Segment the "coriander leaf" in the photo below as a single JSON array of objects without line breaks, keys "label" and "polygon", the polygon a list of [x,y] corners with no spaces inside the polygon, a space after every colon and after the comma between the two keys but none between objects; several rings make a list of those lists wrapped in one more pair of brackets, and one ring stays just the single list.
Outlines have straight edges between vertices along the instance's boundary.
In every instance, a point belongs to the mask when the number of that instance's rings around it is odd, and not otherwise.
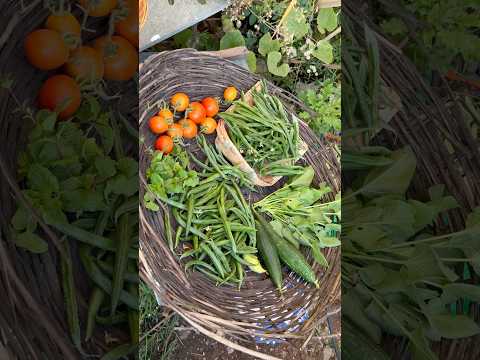
[{"label": "coriander leaf", "polygon": [[19,247],[23,248],[33,253],[39,254],[44,253],[48,251],[48,245],[44,240],[34,233],[29,231],[21,233],[15,235],[15,244]]},{"label": "coriander leaf", "polygon": [[33,164],[30,168],[27,175],[28,179],[28,183],[30,188],[41,192],[50,194],[59,191],[59,184],[57,179],[50,170],[43,166],[38,164]]},{"label": "coriander leaf", "polygon": [[116,164],[114,160],[107,156],[103,156],[105,157],[99,157],[95,159],[95,169],[96,167],[98,173],[101,178],[108,178],[114,176],[116,173]]}]

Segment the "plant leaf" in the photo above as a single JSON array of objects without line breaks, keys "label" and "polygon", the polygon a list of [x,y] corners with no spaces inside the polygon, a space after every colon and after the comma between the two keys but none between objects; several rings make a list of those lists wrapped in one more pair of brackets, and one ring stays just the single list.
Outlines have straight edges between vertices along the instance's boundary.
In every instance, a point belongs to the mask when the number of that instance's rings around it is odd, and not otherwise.
[{"label": "plant leaf", "polygon": [[320,40],[317,44],[315,48],[312,52],[312,54],[314,57],[327,64],[329,64],[333,62],[333,47],[328,41],[324,40]]},{"label": "plant leaf", "polygon": [[282,56],[279,52],[271,52],[268,54],[267,61],[267,65],[269,72],[273,74],[274,75],[281,77],[286,77],[290,70],[290,68],[288,64],[286,64],[278,65],[281,60]]},{"label": "plant leaf", "polygon": [[221,39],[220,42],[220,50],[242,46],[245,46],[245,40],[242,34],[239,30],[228,31]]},{"label": "plant leaf", "polygon": [[443,337],[449,339],[457,339],[476,335],[480,333],[480,328],[470,317],[463,315],[457,315],[453,316],[440,314],[441,315],[429,315],[428,319],[433,329],[437,331]]},{"label": "plant leaf", "polygon": [[263,56],[267,56],[269,52],[275,51],[279,51],[281,47],[280,41],[278,40],[272,40],[271,34],[267,32],[261,37],[259,41],[258,52]]},{"label": "plant leaf", "polygon": [[325,34],[325,30],[329,31],[333,31],[337,26],[338,24],[337,15],[334,10],[333,8],[321,8],[318,13],[317,18],[317,26],[318,30],[321,34]]},{"label": "plant leaf", "polygon": [[257,72],[256,71],[256,57],[254,52],[250,51],[247,53],[246,60],[246,61],[250,71],[253,73]]},{"label": "plant leaf", "polygon": [[15,240],[16,245],[25,249],[31,252],[39,254],[44,253],[48,250],[48,244],[41,238],[37,235],[32,232],[25,232],[16,235]]}]

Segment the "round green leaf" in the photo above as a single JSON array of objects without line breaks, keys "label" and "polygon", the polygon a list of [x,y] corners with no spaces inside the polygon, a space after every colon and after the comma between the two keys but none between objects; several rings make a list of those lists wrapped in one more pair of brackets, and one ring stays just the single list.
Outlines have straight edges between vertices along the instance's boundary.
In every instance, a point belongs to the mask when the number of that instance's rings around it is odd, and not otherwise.
[{"label": "round green leaf", "polygon": [[319,12],[317,18],[317,27],[319,31],[321,34],[325,33],[325,30],[330,31],[332,31],[337,27],[338,23],[337,16],[333,8],[322,8]]},{"label": "round green leaf", "polygon": [[280,41],[278,40],[272,40],[270,33],[265,33],[259,41],[259,43],[258,52],[263,56],[267,56],[269,52],[275,51],[279,51],[281,47]]},{"label": "round green leaf", "polygon": [[280,77],[284,77],[289,73],[290,69],[288,64],[286,64],[278,65],[281,60],[281,56],[280,52],[275,51],[269,53],[267,59],[267,65],[269,72],[275,75]]},{"label": "round green leaf", "polygon": [[309,25],[307,24],[305,16],[302,11],[297,9],[293,9],[287,16],[284,23],[284,27],[287,33],[297,39],[303,38],[309,31]]},{"label": "round green leaf", "polygon": [[251,51],[250,50],[247,54],[246,59],[249,69],[252,73],[255,73],[256,71],[256,58],[255,54]]},{"label": "round green leaf", "polygon": [[322,40],[317,43],[317,44],[316,48],[312,51],[312,55],[316,58],[325,63],[329,64],[333,62],[333,47],[328,41]]},{"label": "round green leaf", "polygon": [[240,31],[238,30],[235,30],[227,32],[220,41],[220,50],[237,47],[240,46],[245,46],[245,40]]}]

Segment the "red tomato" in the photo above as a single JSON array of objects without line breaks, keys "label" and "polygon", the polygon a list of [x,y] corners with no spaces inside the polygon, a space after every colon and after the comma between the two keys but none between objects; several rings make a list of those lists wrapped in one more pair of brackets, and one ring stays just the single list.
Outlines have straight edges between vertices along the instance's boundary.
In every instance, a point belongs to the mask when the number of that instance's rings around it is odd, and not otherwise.
[{"label": "red tomato", "polygon": [[103,60],[99,52],[92,47],[82,46],[72,52],[70,59],[65,68],[67,74],[77,79],[91,81],[96,81],[101,79],[104,74],[104,65]]},{"label": "red tomato", "polygon": [[125,9],[127,12],[127,16],[123,19],[120,20],[115,23],[115,32],[120,35],[127,39],[133,45],[138,48],[139,42],[139,9],[138,11],[139,4],[138,0],[127,0],[125,3]]},{"label": "red tomato", "polygon": [[153,116],[149,121],[149,126],[151,131],[156,134],[161,134],[167,131],[169,126],[168,122],[163,117],[159,116]]},{"label": "red tomato", "polygon": [[48,79],[41,87],[38,98],[39,107],[43,109],[45,108],[54,111],[60,111],[59,116],[60,119],[65,119],[73,115],[79,107],[81,102],[81,93],[80,88],[73,78],[66,75],[55,75]]},{"label": "red tomato", "polygon": [[58,12],[50,15],[47,19],[45,25],[46,28],[57,32],[61,35],[64,40],[66,44],[70,49],[74,49],[80,44],[81,40],[81,26],[78,20],[71,13],[67,12]]},{"label": "red tomato", "polygon": [[112,11],[117,5],[117,0],[79,0],[79,2],[83,8],[87,11],[88,15],[95,17],[101,17],[109,15]]},{"label": "red tomato", "polygon": [[215,98],[209,97],[206,98],[202,100],[202,104],[204,107],[206,111],[206,116],[209,117],[213,117],[218,114],[219,110],[219,106],[218,102]]},{"label": "red tomato", "polygon": [[100,37],[94,41],[94,48],[102,55],[105,69],[104,75],[105,79],[109,80],[124,81],[132,79],[138,68],[138,52],[127,40],[120,36],[115,36],[115,35],[110,38],[107,36]]},{"label": "red tomato", "polygon": [[155,148],[160,151],[166,154],[168,154],[173,150],[174,144],[174,143],[171,137],[166,135],[159,136],[155,143]]},{"label": "red tomato", "polygon": [[184,93],[177,93],[172,96],[171,100],[171,104],[175,111],[181,112],[186,110],[188,108],[189,104],[189,97]]},{"label": "red tomato", "polygon": [[187,139],[191,139],[198,135],[198,131],[196,123],[191,120],[187,119],[184,119],[180,121],[179,120],[179,124],[182,128],[183,133],[183,137]]},{"label": "red tomato", "polygon": [[204,107],[201,103],[197,102],[192,102],[190,105],[188,112],[188,118],[195,122],[196,124],[200,124],[203,119],[205,119],[206,115],[206,111]]},{"label": "red tomato", "polygon": [[201,129],[202,133],[208,134],[212,134],[216,130],[217,126],[217,123],[214,118],[208,117],[201,122]]},{"label": "red tomato", "polygon": [[63,40],[60,34],[52,30],[46,29],[40,29],[34,31],[27,36],[24,43],[25,53],[28,60],[34,67],[43,70],[51,70],[59,67],[66,63],[68,59],[69,53],[68,49]]}]

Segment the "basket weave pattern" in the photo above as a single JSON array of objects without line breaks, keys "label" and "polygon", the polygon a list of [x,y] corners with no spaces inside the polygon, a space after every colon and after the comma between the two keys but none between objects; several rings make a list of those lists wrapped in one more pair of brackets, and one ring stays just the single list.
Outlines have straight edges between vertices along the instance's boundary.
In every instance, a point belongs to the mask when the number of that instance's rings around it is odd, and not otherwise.
[{"label": "basket weave pattern", "polygon": [[[327,270],[315,265],[314,269],[320,280],[320,288],[316,289],[306,284],[293,274],[285,276],[284,285],[288,284],[281,298],[267,277],[249,272],[240,291],[234,286],[218,286],[198,272],[184,272],[183,265],[170,251],[165,240],[162,211],[155,213],[144,208],[141,203],[140,208],[140,265],[141,277],[148,283],[167,305],[177,311],[187,322],[208,335],[215,334],[225,341],[225,334],[241,336],[260,334],[261,324],[277,325],[290,319],[289,328],[296,327],[297,332],[292,337],[305,335],[315,328],[316,321],[324,315],[329,307],[340,299],[340,248],[330,249],[325,254],[330,266]],[[257,82],[259,78],[231,62],[192,50],[184,49],[152,55],[140,69],[140,133],[144,141],[140,148],[140,197],[146,189],[145,171],[149,164],[150,156],[147,151],[154,139],[148,128],[148,120],[160,106],[161,101],[168,100],[175,92],[186,92],[194,102],[206,96],[221,96],[225,87],[232,85],[245,92]],[[333,148],[322,142],[305,124],[301,124],[301,138],[309,144],[309,150],[304,157],[304,163],[314,166],[316,183],[324,181],[331,186],[335,193],[340,190],[340,168]],[[280,97],[286,106],[301,105],[296,98],[269,83],[269,91]],[[190,142],[187,146],[188,151],[196,152],[199,148]],[[266,194],[279,187],[258,189],[260,193]],[[286,330],[276,330],[272,336],[283,336]],[[309,319],[301,325],[299,320],[306,312]],[[252,200],[250,193],[246,198]]]}]

